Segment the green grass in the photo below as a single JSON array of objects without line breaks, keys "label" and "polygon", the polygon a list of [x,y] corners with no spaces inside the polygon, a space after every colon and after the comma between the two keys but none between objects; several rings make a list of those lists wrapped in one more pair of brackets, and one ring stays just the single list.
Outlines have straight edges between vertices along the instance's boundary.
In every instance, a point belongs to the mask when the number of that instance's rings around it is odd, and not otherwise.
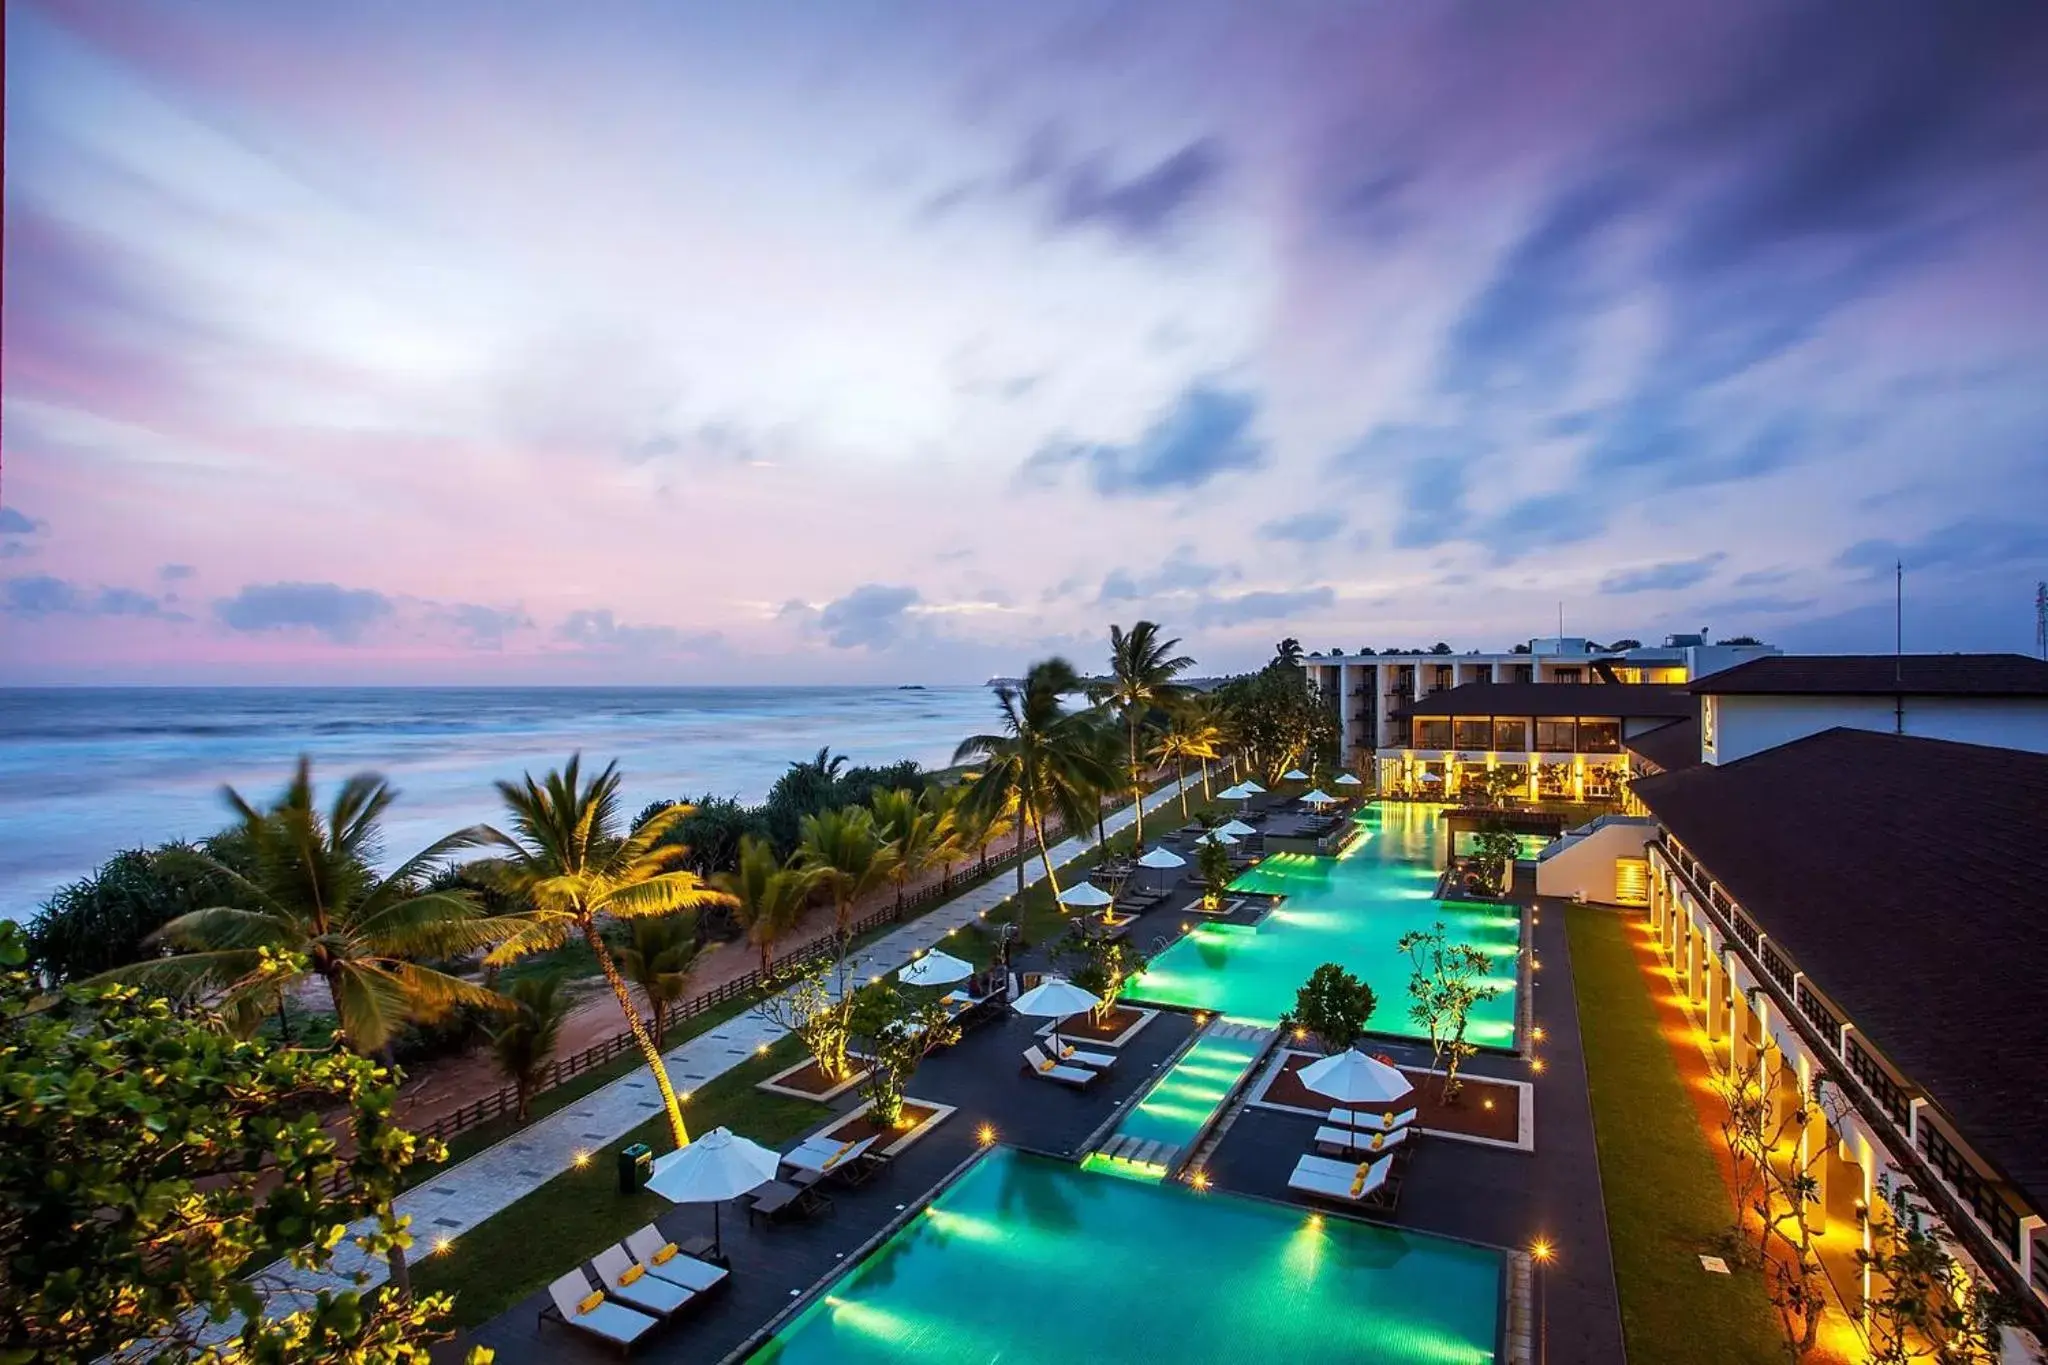
[{"label": "green grass", "polygon": [[[630,1142],[645,1142],[659,1152],[669,1149],[666,1122],[659,1114],[623,1138],[596,1151],[588,1167],[567,1171],[435,1253],[426,1230],[414,1229],[421,1238],[412,1275],[415,1291],[455,1293],[454,1324],[469,1328],[503,1312],[568,1269],[675,1207],[669,1201],[644,1191],[625,1197],[616,1188],[615,1153]],[[787,1037],[763,1055],[704,1085],[684,1106],[692,1135],[722,1126],[773,1147],[826,1120],[829,1110],[815,1103],[758,1091],[754,1084],[799,1059],[802,1049]]]},{"label": "green grass", "polygon": [[1760,1272],[1738,1266],[1729,1277],[1703,1272],[1698,1255],[1723,1253],[1731,1233],[1732,1203],[1636,961],[1629,918],[1609,911],[1574,905],[1565,911],[1604,1196],[1628,1355],[1632,1361],[1672,1365],[1757,1365],[1784,1360],[1784,1345]]}]

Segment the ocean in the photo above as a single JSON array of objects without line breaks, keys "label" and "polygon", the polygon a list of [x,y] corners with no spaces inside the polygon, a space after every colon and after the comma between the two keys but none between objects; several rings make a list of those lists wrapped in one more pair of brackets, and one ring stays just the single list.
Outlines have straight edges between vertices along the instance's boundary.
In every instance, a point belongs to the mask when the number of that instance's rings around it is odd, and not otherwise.
[{"label": "ocean", "polygon": [[827,745],[856,764],[914,759],[929,767],[945,766],[963,736],[993,728],[997,710],[985,686],[908,689],[873,687],[496,688],[165,688],[0,689],[0,916],[27,919],[49,894],[121,849],[210,834],[230,822],[220,791],[225,783],[260,805],[280,792],[299,753],[309,754],[322,803],[346,775],[369,769],[388,777],[400,794],[384,824],[387,852],[395,862],[458,827],[501,817],[492,782],[559,765],[580,748],[587,767],[619,759],[629,813],[654,800],[695,798],[707,792],[757,802],[786,767]]}]

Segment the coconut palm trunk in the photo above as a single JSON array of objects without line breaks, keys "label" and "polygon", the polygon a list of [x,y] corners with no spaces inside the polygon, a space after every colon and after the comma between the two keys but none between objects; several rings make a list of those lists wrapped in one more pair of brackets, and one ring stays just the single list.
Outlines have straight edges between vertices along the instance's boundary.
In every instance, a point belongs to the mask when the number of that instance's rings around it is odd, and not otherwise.
[{"label": "coconut palm trunk", "polygon": [[1051,861],[1042,817],[1034,810],[1032,814],[1032,823],[1036,833],[1039,850],[1046,880],[1056,904],[1061,890]]},{"label": "coconut palm trunk", "polygon": [[586,917],[582,926],[583,935],[628,1022],[630,1031],[657,1084],[673,1140],[678,1148],[688,1145],[689,1137],[678,1099],[669,1080],[661,1053],[632,998],[628,984],[618,969],[593,920]]}]

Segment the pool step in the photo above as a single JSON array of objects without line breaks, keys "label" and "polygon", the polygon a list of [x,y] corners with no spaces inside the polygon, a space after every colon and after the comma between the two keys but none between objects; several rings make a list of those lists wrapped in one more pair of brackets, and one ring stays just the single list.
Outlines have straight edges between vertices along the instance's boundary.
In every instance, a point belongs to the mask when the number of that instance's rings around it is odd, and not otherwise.
[{"label": "pool step", "polygon": [[1270,1037],[1274,1030],[1251,1025],[1219,1020],[1210,1026],[1205,1036],[1217,1038],[1242,1039],[1254,1041],[1262,1041]]},{"label": "pool step", "polygon": [[1112,1159],[1143,1165],[1164,1167],[1169,1165],[1179,1149],[1161,1141],[1139,1139],[1117,1134],[1100,1149],[1101,1154]]}]

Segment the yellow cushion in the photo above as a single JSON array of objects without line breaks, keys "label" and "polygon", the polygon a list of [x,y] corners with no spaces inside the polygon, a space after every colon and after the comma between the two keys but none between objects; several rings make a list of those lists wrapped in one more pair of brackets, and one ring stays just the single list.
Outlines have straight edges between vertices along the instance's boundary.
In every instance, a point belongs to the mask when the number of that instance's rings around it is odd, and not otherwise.
[{"label": "yellow cushion", "polygon": [[843,1155],[857,1145],[857,1141],[848,1141],[839,1145],[836,1151],[835,1155]]},{"label": "yellow cushion", "polygon": [[594,1291],[578,1303],[576,1312],[580,1315],[591,1313],[604,1302],[605,1296],[602,1291]]},{"label": "yellow cushion", "polygon": [[1380,1133],[1375,1133],[1372,1139],[1371,1146],[1374,1150],[1378,1150],[1384,1145],[1385,1135]]},{"label": "yellow cushion", "polygon": [[1039,1070],[1042,1072],[1048,1072],[1056,1067],[1056,1063],[1049,1059],[1040,1065]]},{"label": "yellow cushion", "polygon": [[1394,1121],[1394,1115],[1393,1111],[1389,1110],[1383,1113],[1382,1118],[1384,1125],[1391,1127]]},{"label": "yellow cushion", "polygon": [[1361,1173],[1354,1180],[1351,1186],[1350,1193],[1353,1197],[1357,1197],[1361,1193],[1365,1180],[1365,1176]]},{"label": "yellow cushion", "polygon": [[622,1286],[633,1284],[646,1275],[646,1266],[639,1264],[634,1264],[622,1273],[619,1281]]},{"label": "yellow cushion", "polygon": [[822,1170],[829,1170],[833,1168],[841,1158],[840,1153],[835,1153],[824,1161],[819,1168]]},{"label": "yellow cushion", "polygon": [[653,1264],[658,1265],[664,1264],[679,1254],[679,1249],[673,1242],[665,1244],[653,1254],[652,1259]]}]

